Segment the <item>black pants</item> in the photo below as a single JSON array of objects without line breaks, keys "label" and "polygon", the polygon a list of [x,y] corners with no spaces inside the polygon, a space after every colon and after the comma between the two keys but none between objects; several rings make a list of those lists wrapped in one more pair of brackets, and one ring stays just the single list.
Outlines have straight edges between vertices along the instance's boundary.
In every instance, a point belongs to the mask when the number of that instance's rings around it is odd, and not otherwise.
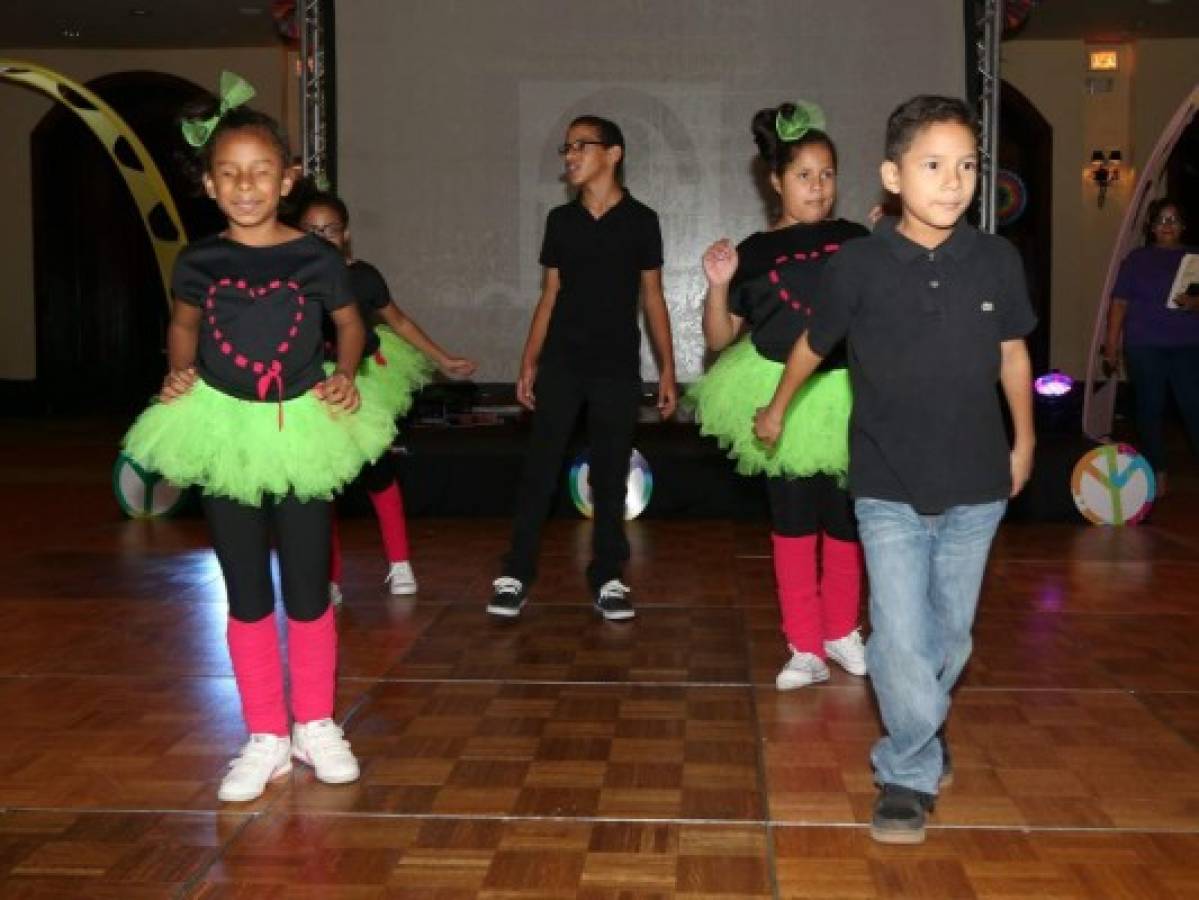
[{"label": "black pants", "polygon": [[593,591],[609,580],[619,578],[630,553],[623,526],[629,461],[640,396],[640,380],[582,376],[559,367],[542,367],[534,387],[536,404],[532,434],[521,476],[511,546],[503,565],[504,574],[529,584],[535,579],[541,532],[559,486],[559,475],[567,446],[580,411],[586,409],[586,428],[590,454],[589,478],[594,508],[593,559],[586,573]]},{"label": "black pants", "polygon": [[328,592],[332,503],[319,500],[302,502],[294,497],[266,498],[261,506],[250,506],[227,499],[204,496],[203,505],[213,544],[225,580],[231,617],[242,622],[256,622],[273,613],[275,602],[270,566],[271,533],[276,538],[284,604],[288,617],[297,621],[312,621],[323,615],[329,604]]},{"label": "black pants", "polygon": [[767,478],[767,490],[774,533],[787,537],[800,537],[823,532],[835,539],[845,541],[858,541],[858,536],[851,497],[832,476],[819,474],[800,478]]},{"label": "black pants", "polygon": [[395,482],[396,472],[389,452],[385,452],[379,459],[364,466],[359,476],[361,483],[369,493],[376,494],[385,490]]}]

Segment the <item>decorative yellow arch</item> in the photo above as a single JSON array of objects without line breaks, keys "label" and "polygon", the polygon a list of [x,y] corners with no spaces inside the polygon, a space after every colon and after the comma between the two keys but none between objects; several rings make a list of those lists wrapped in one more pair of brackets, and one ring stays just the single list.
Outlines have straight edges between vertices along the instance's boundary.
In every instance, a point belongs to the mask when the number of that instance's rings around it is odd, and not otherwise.
[{"label": "decorative yellow arch", "polygon": [[58,73],[29,62],[0,58],[0,78],[27,85],[40,91],[78,115],[101,142],[117,166],[137,206],[155,253],[168,307],[171,299],[170,280],[176,258],[187,242],[185,230],[168,188],[148,151],[125,121],[109,106],[90,90]]}]

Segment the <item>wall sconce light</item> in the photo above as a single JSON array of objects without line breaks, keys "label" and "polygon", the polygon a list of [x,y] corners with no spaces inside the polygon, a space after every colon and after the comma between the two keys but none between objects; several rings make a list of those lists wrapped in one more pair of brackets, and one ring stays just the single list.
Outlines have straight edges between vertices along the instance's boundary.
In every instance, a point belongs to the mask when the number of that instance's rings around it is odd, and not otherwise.
[{"label": "wall sconce light", "polygon": [[1090,170],[1090,177],[1098,187],[1097,206],[1102,208],[1104,204],[1108,187],[1119,180],[1122,158],[1122,152],[1118,149],[1112,149],[1106,154],[1101,150],[1092,150]]}]

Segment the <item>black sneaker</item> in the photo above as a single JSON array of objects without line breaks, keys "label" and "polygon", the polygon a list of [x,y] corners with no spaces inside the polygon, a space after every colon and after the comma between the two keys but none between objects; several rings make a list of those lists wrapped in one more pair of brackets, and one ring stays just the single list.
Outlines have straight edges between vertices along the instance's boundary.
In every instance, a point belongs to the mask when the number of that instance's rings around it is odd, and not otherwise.
[{"label": "black sneaker", "polygon": [[935,796],[894,784],[883,784],[874,807],[871,826],[871,836],[877,842],[891,844],[919,844],[925,841],[925,825],[927,814],[932,810],[935,800]]},{"label": "black sneaker", "polygon": [[631,588],[616,579],[612,579],[603,584],[597,592],[594,603],[596,611],[609,621],[618,621],[632,619],[635,615],[635,611],[628,597]]},{"label": "black sneaker", "polygon": [[493,596],[486,608],[488,614],[508,618],[515,618],[519,615],[527,599],[527,587],[518,579],[506,576],[502,576],[493,582]]},{"label": "black sneaker", "polygon": [[937,739],[940,743],[942,754],[942,770],[939,781],[939,788],[944,789],[952,786],[954,779],[954,773],[952,759],[947,741],[945,735],[945,731],[943,727],[937,734]]}]

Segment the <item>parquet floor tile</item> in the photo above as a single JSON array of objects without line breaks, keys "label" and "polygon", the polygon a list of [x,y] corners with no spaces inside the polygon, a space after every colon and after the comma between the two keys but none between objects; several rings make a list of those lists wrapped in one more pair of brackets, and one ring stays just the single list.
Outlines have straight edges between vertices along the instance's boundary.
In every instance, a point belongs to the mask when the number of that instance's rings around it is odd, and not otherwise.
[{"label": "parquet floor tile", "polygon": [[1199,611],[1199,477],[1183,472],[1148,526],[1115,530],[1056,524],[1005,525],[998,535],[980,606],[973,658],[955,698],[948,731],[956,770],[920,847],[885,847],[871,842],[867,829],[874,793],[868,752],[881,731],[870,683],[834,668],[829,683],[785,694],[772,685],[788,653],[779,631],[768,530],[763,522],[641,520],[631,523],[628,573],[639,615],[633,623],[605,623],[591,612],[584,579],[591,527],[579,519],[552,520],[545,534],[542,574],[519,622],[492,622],[483,610],[510,525],[509,521],[413,519],[409,527],[420,594],[403,599],[387,594],[378,529],[368,516],[342,518],[344,570],[337,708],[364,771],[356,785],[327,786],[301,765],[252,804],[219,804],[215,786],[244,736],[224,642],[224,592],[201,518],[126,522],[112,504],[109,475],[120,424],[93,422],[0,423],[0,608],[6,615],[0,684],[0,896],[6,898],[418,898],[422,900],[853,898],[1152,900],[1199,898]]},{"label": "parquet floor tile", "polygon": [[668,824],[664,823],[430,819],[424,821],[272,814],[247,826],[208,874],[196,897],[229,896],[221,889],[231,885],[262,892],[255,896],[299,896],[421,898],[623,898],[627,897],[764,898],[772,896],[765,861],[767,837],[763,826]]}]

